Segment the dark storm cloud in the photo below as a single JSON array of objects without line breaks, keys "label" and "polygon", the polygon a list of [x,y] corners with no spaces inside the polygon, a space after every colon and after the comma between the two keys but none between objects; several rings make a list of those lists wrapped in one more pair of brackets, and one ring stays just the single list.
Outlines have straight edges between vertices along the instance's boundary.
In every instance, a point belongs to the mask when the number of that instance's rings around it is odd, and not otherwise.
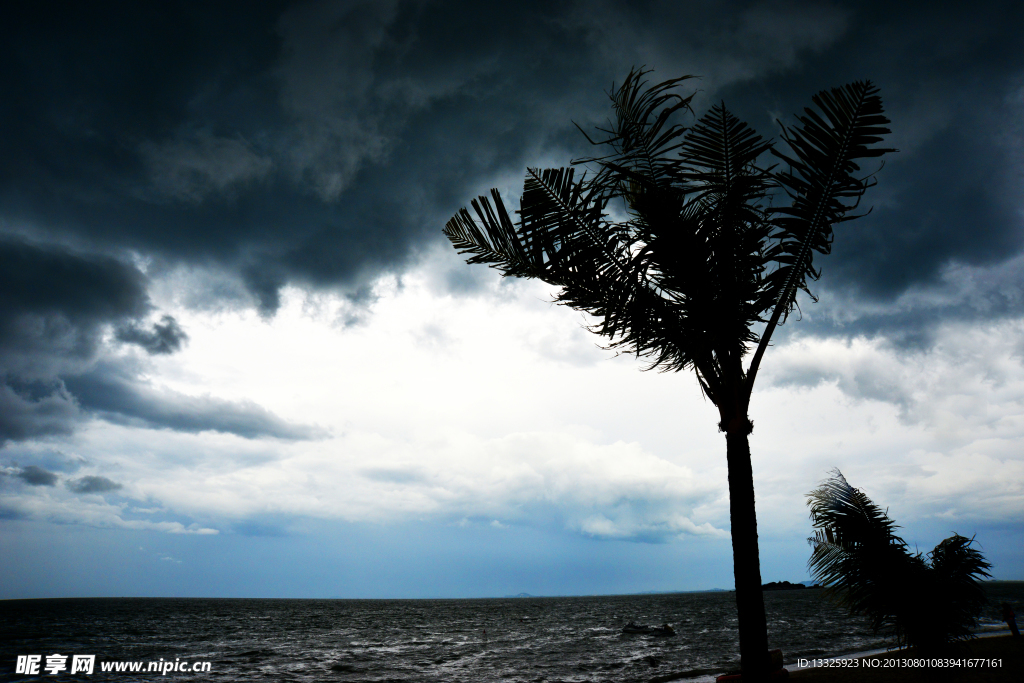
[{"label": "dark storm cloud", "polygon": [[97,353],[105,324],[123,324],[147,313],[150,307],[144,277],[137,269],[110,257],[78,253],[56,245],[37,245],[15,238],[1,238],[0,243],[0,444],[53,434],[68,434],[83,417],[79,407],[60,379],[62,373],[78,371],[88,366]]},{"label": "dark storm cloud", "polygon": [[229,401],[209,396],[194,397],[165,389],[158,389],[138,380],[138,371],[129,364],[104,361],[97,364],[90,372],[65,378],[65,384],[83,408],[112,422],[151,428],[165,428],[185,432],[215,431],[235,434],[247,438],[271,437],[290,440],[317,438],[321,431],[309,426],[290,424],[251,401]]},{"label": "dark storm cloud", "polygon": [[905,350],[925,350],[931,347],[941,326],[948,323],[984,324],[988,321],[1019,317],[1024,309],[1024,292],[1019,285],[1024,279],[1024,259],[1019,257],[1005,263],[987,267],[953,264],[941,270],[936,282],[916,283],[889,304],[881,303],[836,278],[826,286],[816,288],[823,297],[818,304],[803,304],[803,314],[780,328],[777,338],[781,343],[791,334],[851,338],[860,336],[883,337],[897,348]]},{"label": "dark storm cloud", "polygon": [[85,476],[78,479],[66,482],[67,487],[74,492],[82,494],[103,493],[120,489],[122,485],[105,477],[99,476]]},{"label": "dark storm cloud", "polygon": [[[1018,2],[985,2],[969,4],[762,2],[517,3],[509,6],[470,2],[154,3],[44,5],[24,2],[0,22],[0,126],[0,302],[1,440],[68,431],[84,410],[189,431],[220,429],[248,435],[293,433],[256,408],[155,394],[145,385],[91,370],[104,326],[150,353],[172,353],[186,337],[172,320],[148,324],[147,280],[138,269],[112,257],[134,252],[152,261],[151,274],[179,264],[217,270],[245,286],[262,315],[273,316],[286,283],[338,288],[355,300],[381,272],[400,272],[440,238],[440,227],[458,208],[496,183],[519,191],[524,165],[559,165],[592,152],[571,122],[590,128],[611,114],[605,92],[635,64],[655,67],[654,79],[696,73],[697,110],[720,98],[766,136],[777,136],[776,116],[788,121],[821,89],[868,77],[881,85],[897,148],[865,201],[875,212],[838,229],[833,254],[819,263],[827,278],[820,287],[844,292],[847,315],[821,310],[809,321],[824,333],[897,335],[919,344],[938,320],[1021,315],[1024,299],[1002,296],[1016,271],[995,268],[1020,254],[1024,131],[1024,11]],[[945,274],[957,264],[1003,272],[969,302],[948,291]],[[931,288],[945,303],[914,308],[893,305],[902,295]],[[454,275],[456,289],[472,288],[480,279]]]},{"label": "dark storm cloud", "polygon": [[36,466],[28,466],[20,470],[16,476],[32,486],[55,486],[58,478],[56,474]]},{"label": "dark storm cloud", "polygon": [[[458,206],[505,173],[521,177],[523,164],[554,154],[549,164],[588,150],[570,119],[589,125],[607,115],[606,89],[633,64],[650,59],[673,73],[682,67],[707,73],[710,64],[723,80],[786,66],[802,51],[823,47],[843,29],[843,12],[809,6],[768,11],[739,5],[735,18],[714,4],[691,4],[684,13],[672,4],[622,7],[592,3],[553,8],[549,3],[521,3],[512,12],[476,3],[342,2],[259,6],[131,5],[122,8],[72,7],[61,13],[23,9],[3,27],[4,90],[14,94],[0,110],[0,121],[12,134],[0,141],[2,214],[13,228],[58,239],[76,238],[104,248],[132,249],[178,262],[216,263],[240,273],[266,315],[276,310],[280,285],[292,281],[357,289],[383,270],[401,269],[425,242],[439,240],[440,227]],[[787,20],[765,29],[762,24],[777,13]],[[720,51],[743,48],[724,61]]]},{"label": "dark storm cloud", "polygon": [[169,354],[179,351],[188,336],[172,316],[164,315],[159,323],[155,323],[151,330],[144,330],[134,323],[128,324],[117,331],[116,336],[120,341],[136,344],[152,355]]},{"label": "dark storm cloud", "polygon": [[137,268],[107,256],[79,253],[60,246],[33,244],[17,238],[0,239],[0,445],[37,437],[69,434],[88,416],[100,413],[115,421],[135,421],[140,424],[192,432],[211,430],[235,433],[250,438],[266,435],[289,439],[310,437],[315,433],[310,428],[288,424],[255,404],[223,401],[211,397],[193,398],[178,394],[153,390],[140,378],[143,368],[126,363],[101,362],[104,329],[113,326],[120,341],[135,344],[152,354],[168,354],[179,349],[187,335],[172,317],[166,316],[146,330],[139,321],[152,309],[146,290],[146,278]]},{"label": "dark storm cloud", "polygon": [[55,382],[51,392],[37,398],[18,393],[10,384],[12,380],[8,378],[7,383],[0,385],[0,447],[11,441],[20,441],[31,438],[51,435],[70,434],[82,416],[73,399],[59,382]]},{"label": "dark storm cloud", "polygon": [[25,514],[20,511],[2,506],[0,506],[0,520],[18,520],[28,518]]},{"label": "dark storm cloud", "polygon": [[145,277],[136,269],[110,257],[76,253],[60,246],[32,244],[22,240],[0,236],[0,352],[9,354],[34,352],[43,347],[59,348],[72,355],[89,356],[94,350],[96,328],[102,324],[144,315],[149,308]]},{"label": "dark storm cloud", "polygon": [[[805,99],[813,90],[868,77],[880,85],[892,126],[891,144],[902,151],[891,156],[878,176],[879,186],[866,195],[865,206],[876,205],[872,216],[837,228],[833,255],[821,263],[831,282],[877,301],[889,301],[912,287],[937,284],[948,264],[993,265],[1021,252],[1024,241],[1022,190],[1024,186],[1024,53],[1018,48],[1024,39],[1024,8],[1019,3],[991,2],[970,6],[923,7],[913,3],[873,3],[857,5],[844,36],[815,60],[808,60],[796,74],[777,74],[765,79],[756,90],[778,96],[783,116],[798,111],[794,105],[803,86]],[[733,90],[744,101],[740,86],[725,91],[727,99]],[[1013,314],[1024,311],[1018,302]]]}]

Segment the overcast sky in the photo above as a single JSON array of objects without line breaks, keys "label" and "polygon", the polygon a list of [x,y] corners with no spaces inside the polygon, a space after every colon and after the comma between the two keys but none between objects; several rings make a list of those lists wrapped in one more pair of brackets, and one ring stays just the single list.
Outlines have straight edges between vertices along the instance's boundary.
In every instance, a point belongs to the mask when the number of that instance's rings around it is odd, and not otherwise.
[{"label": "overcast sky", "polygon": [[643,373],[637,360],[603,351],[580,313],[551,304],[552,289],[465,264],[440,233],[448,217],[493,186],[515,205],[526,167],[557,167],[594,152],[573,123],[591,131],[611,115],[607,93],[634,66],[647,65],[656,80],[690,74],[696,113],[720,101],[770,138],[822,89],[865,78],[879,84],[892,125],[891,154],[865,199],[873,213],[837,228],[833,254],[815,261],[824,274],[766,355],[750,407],[763,580],[806,580],[807,494],[835,466],[895,518],[905,539],[924,553],[953,532],[975,537],[999,579],[1024,579],[1024,13],[1019,2],[795,2],[419,2],[39,4],[9,8],[0,27],[0,541],[0,598],[66,596],[446,597],[612,593],[732,587],[725,439],[692,374]]}]

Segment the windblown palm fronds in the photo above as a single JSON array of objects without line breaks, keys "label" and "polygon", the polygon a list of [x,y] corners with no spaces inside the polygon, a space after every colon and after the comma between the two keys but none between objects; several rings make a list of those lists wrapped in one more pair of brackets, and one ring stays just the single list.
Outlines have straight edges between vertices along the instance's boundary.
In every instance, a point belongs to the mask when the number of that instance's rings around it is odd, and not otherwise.
[{"label": "windblown palm fronds", "polygon": [[[488,264],[507,276],[536,278],[560,287],[556,302],[587,312],[599,321],[590,329],[609,339],[609,347],[650,360],[649,367],[673,372],[694,367],[703,391],[725,412],[745,412],[756,371],[773,331],[795,304],[796,294],[821,273],[813,267],[813,253],[829,254],[834,224],[858,217],[849,213],[872,182],[870,175],[860,176],[859,159],[876,158],[892,150],[873,146],[888,131],[877,87],[866,81],[819,93],[812,99],[822,113],[807,109],[798,126],[781,131],[790,150],[781,152],[719,104],[689,129],[670,120],[675,113],[689,110],[691,98],[669,92],[688,76],[648,86],[644,70],[633,70],[611,96],[616,119],[600,142],[610,153],[572,162],[596,167],[594,174],[577,177],[571,168],[527,170],[518,221],[513,220],[496,190],[472,202],[473,214],[463,208],[443,230],[458,251],[470,255],[467,262]],[[625,201],[630,220],[618,224],[607,219],[606,206],[617,198]],[[759,163],[767,151],[787,163],[785,172]],[[790,206],[769,206],[769,198],[780,188],[790,199]],[[757,345],[750,369],[744,372],[742,358]],[[769,324],[760,336],[751,329],[760,322]]]},{"label": "windblown palm fronds", "polygon": [[910,552],[905,541],[895,533],[896,524],[860,490],[852,487],[837,469],[808,496],[814,533],[808,540],[813,549],[808,565],[814,579],[831,590],[834,597],[854,613],[868,615],[875,630],[890,629],[899,646],[911,645],[933,653],[949,641],[969,638],[985,600],[979,581],[991,566],[973,546],[974,540],[956,534],[940,543],[928,556]]},{"label": "windblown palm fronds", "polygon": [[[645,359],[650,370],[677,371],[693,368],[702,391],[719,409],[721,430],[726,433],[731,516],[742,666],[748,680],[763,679],[767,636],[761,586],[748,436],[753,427],[746,414],[757,370],[776,326],[784,321],[801,290],[809,293],[807,280],[819,277],[812,253],[829,254],[834,224],[858,217],[850,213],[873,180],[857,164],[895,150],[873,146],[888,130],[878,89],[866,80],[818,93],[795,127],[781,130],[789,149],[782,152],[719,104],[688,128],[672,120],[677,114],[689,112],[692,99],[673,92],[688,76],[649,85],[643,69],[634,69],[610,95],[615,117],[596,142],[607,154],[573,161],[591,169],[578,177],[572,168],[527,170],[518,220],[513,220],[496,189],[472,202],[473,213],[463,208],[445,226],[444,233],[470,264],[487,264],[507,276],[535,278],[559,287],[555,301],[595,316],[591,330],[607,339],[607,347]],[[611,201],[622,202],[628,219],[614,222],[606,209]],[[761,162],[769,152],[787,166],[785,171]],[[753,347],[754,353],[746,371],[742,362]]]}]

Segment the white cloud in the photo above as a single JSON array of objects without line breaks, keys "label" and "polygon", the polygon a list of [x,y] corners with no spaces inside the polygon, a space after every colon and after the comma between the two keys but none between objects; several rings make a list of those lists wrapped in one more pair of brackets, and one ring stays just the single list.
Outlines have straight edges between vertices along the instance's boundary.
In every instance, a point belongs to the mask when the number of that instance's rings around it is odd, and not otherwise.
[{"label": "white cloud", "polygon": [[893,301],[885,302],[862,298],[859,292],[850,289],[836,290],[824,283],[814,288],[820,303],[803,306],[802,313],[809,321],[825,320],[839,329],[855,330],[866,321],[884,319],[900,321],[904,326],[927,324],[936,319],[961,320],[966,322],[973,318],[988,320],[1010,315],[1021,308],[1022,292],[1019,284],[1024,276],[1024,255],[1018,255],[995,264],[982,266],[953,261],[944,266],[933,282],[913,284]]},{"label": "white cloud", "polygon": [[32,490],[6,491],[0,494],[0,502],[11,516],[32,519],[62,525],[81,525],[102,528],[113,528],[150,531],[175,534],[217,535],[218,529],[202,526],[194,523],[187,525],[177,521],[165,520],[125,519],[128,505],[111,503],[98,496],[77,496],[60,488],[33,487]]},{"label": "white cloud", "polygon": [[[806,472],[821,480],[829,468],[839,466],[854,485],[864,489],[880,506],[890,506],[897,522],[911,526],[915,520],[946,518],[963,534],[979,524],[1016,524],[1024,504],[1024,457],[1019,448],[1024,435],[1024,371],[1017,348],[1024,321],[1009,320],[985,325],[950,322],[936,330],[935,346],[926,350],[901,350],[880,339],[857,338],[847,341],[800,336],[768,353],[752,410],[757,427],[751,443],[755,456],[755,478],[766,484],[767,502],[759,495],[759,510],[780,509],[784,502],[810,490]],[[758,450],[771,459],[758,474]],[[801,515],[792,514],[788,525],[805,525]]]},{"label": "white cloud", "polygon": [[[195,396],[212,390],[226,400],[252,400],[288,421],[324,425],[332,436],[319,441],[246,440],[229,434],[159,432],[95,421],[65,442],[64,452],[88,464],[89,472],[124,484],[117,494],[125,507],[46,492],[7,490],[5,504],[32,518],[184,533],[208,533],[253,519],[334,519],[388,523],[419,519],[494,526],[556,524],[573,533],[596,538],[697,543],[726,534],[729,522],[724,438],[716,431],[717,415],[690,375],[641,373],[637,361],[597,349],[597,338],[581,335],[579,314],[547,303],[544,286],[492,279],[483,293],[462,297],[438,294],[430,269],[379,280],[364,324],[344,327],[344,297],[286,289],[278,316],[267,321],[254,312],[188,309],[158,285],[158,305],[173,314],[190,334],[190,344],[178,353],[153,359],[153,385]],[[1024,504],[1024,459],[1017,448],[1024,433],[1024,376],[1019,349],[1021,320],[986,326],[946,325],[931,351],[905,351],[862,337],[848,342],[798,336],[768,352],[750,411],[756,427],[751,439],[761,537],[803,537],[809,530],[803,496],[836,465],[901,523],[934,519],[968,534],[977,523],[1013,523]]]},{"label": "white cloud", "polygon": [[670,516],[664,519],[653,520],[645,519],[634,519],[628,516],[611,519],[601,514],[597,514],[578,521],[578,527],[581,532],[598,538],[652,541],[660,541],[680,535],[693,535],[719,537],[728,537],[728,533],[707,523],[698,526],[686,516]]},{"label": "white cloud", "polygon": [[883,339],[859,337],[849,340],[797,336],[783,347],[773,350],[762,381],[778,386],[813,386],[823,382],[834,382],[843,393],[855,399],[881,401],[897,406],[902,420],[908,423],[922,423],[946,444],[958,444],[979,438],[979,429],[984,428],[1015,437],[1019,435],[1020,410],[1024,402],[1024,367],[1021,363],[1019,340],[1024,329],[1024,320],[1005,320],[987,324],[948,323],[935,330],[935,343],[929,349],[907,350],[895,348]]},{"label": "white cloud", "polygon": [[[694,518],[693,509],[722,494],[721,486],[703,481],[673,453],[656,454],[638,441],[644,420],[658,420],[646,405],[634,404],[626,413],[637,412],[637,425],[623,429],[611,419],[636,392],[619,383],[638,379],[632,362],[606,361],[608,354],[578,334],[579,318],[569,310],[536,302],[545,295],[543,288],[497,284],[489,294],[461,299],[431,296],[424,277],[413,274],[398,283],[380,280],[368,324],[350,329],[336,323],[345,300],[320,294],[313,302],[298,289],[286,290],[284,307],[271,322],[247,312],[200,312],[174,308],[175,301],[164,301],[190,333],[190,345],[174,355],[153,359],[153,387],[197,396],[213,387],[224,400],[252,400],[290,421],[301,415],[330,427],[335,436],[317,443],[275,444],[210,433],[195,436],[164,431],[157,441],[145,430],[96,422],[74,437],[78,452],[125,486],[121,493],[148,509],[160,506],[175,515],[222,522],[263,514],[385,521],[426,516],[439,519],[488,518],[503,524],[535,523],[535,514],[579,530],[596,513],[616,524],[615,537],[712,533],[720,522]],[[587,367],[605,366],[612,374],[593,374]],[[682,377],[673,379],[672,386],[692,384]],[[433,332],[424,344],[424,330]]]}]

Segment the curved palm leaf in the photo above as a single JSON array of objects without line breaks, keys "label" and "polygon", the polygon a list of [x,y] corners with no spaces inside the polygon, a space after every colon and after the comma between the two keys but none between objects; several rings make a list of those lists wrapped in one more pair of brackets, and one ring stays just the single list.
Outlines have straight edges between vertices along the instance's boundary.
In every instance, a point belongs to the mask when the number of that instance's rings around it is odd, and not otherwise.
[{"label": "curved palm leaf", "polygon": [[649,87],[643,77],[651,71],[642,69],[631,69],[622,85],[610,95],[617,118],[612,128],[599,130],[610,135],[608,139],[596,143],[581,129],[585,137],[594,145],[609,145],[614,152],[607,156],[581,159],[573,163],[599,163],[603,170],[593,182],[610,196],[630,196],[637,185],[648,187],[672,185],[677,179],[679,161],[670,154],[681,146],[677,139],[686,132],[686,128],[675,123],[669,124],[672,117],[678,110],[689,110],[693,95],[683,97],[670,91],[679,84],[693,77],[688,75],[668,80]]},{"label": "curved palm leaf", "polygon": [[945,596],[942,625],[951,638],[962,639],[970,637],[978,615],[986,602],[986,596],[979,582],[980,577],[992,578],[988,571],[991,567],[979,551],[972,547],[974,539],[955,534],[938,544],[929,555],[931,564],[938,578],[937,594]]},{"label": "curved palm leaf", "polygon": [[792,149],[792,155],[784,154],[773,148],[770,153],[789,164],[789,170],[773,174],[792,201],[790,206],[773,208],[776,242],[765,254],[779,266],[766,279],[774,294],[773,310],[761,342],[753,357],[747,379],[748,389],[752,386],[769,339],[780,319],[785,320],[795,305],[797,290],[803,290],[814,299],[807,285],[808,278],[815,280],[821,275],[813,266],[813,253],[830,254],[834,224],[860,217],[846,214],[858,205],[863,194],[873,183],[870,176],[862,178],[853,175],[861,169],[856,160],[879,157],[896,149],[871,147],[890,132],[878,88],[869,81],[861,81],[818,93],[811,100],[822,110],[824,117],[810,108],[805,109],[806,116],[797,117],[801,125],[793,128],[783,127],[783,137]]},{"label": "curved palm leaf", "polygon": [[479,224],[464,207],[446,224],[443,231],[459,254],[472,254],[466,261],[470,264],[486,264],[499,270],[503,276],[540,277],[543,271],[543,260],[532,259],[522,243],[497,190],[491,189],[494,206],[483,195],[470,202],[479,219]]},{"label": "curved palm leaf", "polygon": [[780,266],[770,278],[777,291],[777,307],[781,307],[784,316],[792,308],[797,289],[810,293],[806,283],[808,278],[815,280],[821,275],[813,266],[813,251],[829,255],[833,236],[832,225],[855,217],[845,215],[859,203],[860,198],[871,183],[870,178],[859,178],[853,175],[861,169],[856,160],[880,157],[895,149],[873,147],[889,130],[878,88],[868,80],[817,93],[811,100],[822,110],[824,117],[810,108],[805,109],[806,116],[797,117],[802,126],[783,128],[783,137],[792,149],[792,157],[773,149],[771,153],[789,164],[789,171],[776,173],[776,178],[792,200],[791,206],[775,208],[778,243],[771,254]]},{"label": "curved palm leaf", "polygon": [[[783,155],[719,104],[690,129],[671,122],[672,114],[689,107],[690,99],[670,91],[688,76],[650,86],[643,78],[647,71],[633,69],[612,96],[617,121],[606,131],[612,154],[573,162],[597,164],[596,175],[575,180],[572,169],[528,170],[518,223],[514,225],[496,191],[471,203],[479,223],[463,208],[444,229],[460,253],[471,253],[470,263],[487,263],[509,276],[535,277],[564,288],[556,300],[597,316],[601,321],[590,329],[610,339],[609,348],[650,359],[649,367],[674,372],[694,366],[703,390],[744,410],[760,361],[776,323],[793,306],[796,289],[806,289],[806,279],[818,277],[810,253],[828,253],[833,223],[851,218],[844,200],[859,198],[869,182],[855,177],[857,159],[878,156],[888,150],[869,147],[886,131],[877,89],[869,83],[856,83],[814,96],[825,117],[808,109],[799,128],[783,130],[794,156]],[[605,206],[614,197],[623,197],[631,210],[631,220],[621,225],[604,219]],[[780,185],[794,199],[791,207],[765,208],[769,190]],[[783,173],[758,167],[757,160],[767,150],[789,163],[790,170]],[[746,374],[740,363],[750,344],[760,342]],[[761,338],[750,329],[771,309],[772,315]]]},{"label": "curved palm leaf", "polygon": [[683,268],[665,269],[670,282],[681,276],[689,279],[688,294],[691,299],[708,298],[707,327],[713,331],[712,346],[723,373],[729,373],[734,381],[742,378],[741,358],[747,351],[746,344],[759,341],[751,329],[754,323],[763,322],[761,315],[768,305],[771,294],[765,284],[765,244],[773,228],[764,205],[767,193],[774,184],[770,171],[757,166],[758,159],[772,146],[728,111],[723,104],[714,106],[687,134],[680,150],[683,161],[681,177],[694,200],[703,206],[701,234],[709,252],[708,265],[700,274],[702,281],[694,280],[694,270],[687,263]]}]

